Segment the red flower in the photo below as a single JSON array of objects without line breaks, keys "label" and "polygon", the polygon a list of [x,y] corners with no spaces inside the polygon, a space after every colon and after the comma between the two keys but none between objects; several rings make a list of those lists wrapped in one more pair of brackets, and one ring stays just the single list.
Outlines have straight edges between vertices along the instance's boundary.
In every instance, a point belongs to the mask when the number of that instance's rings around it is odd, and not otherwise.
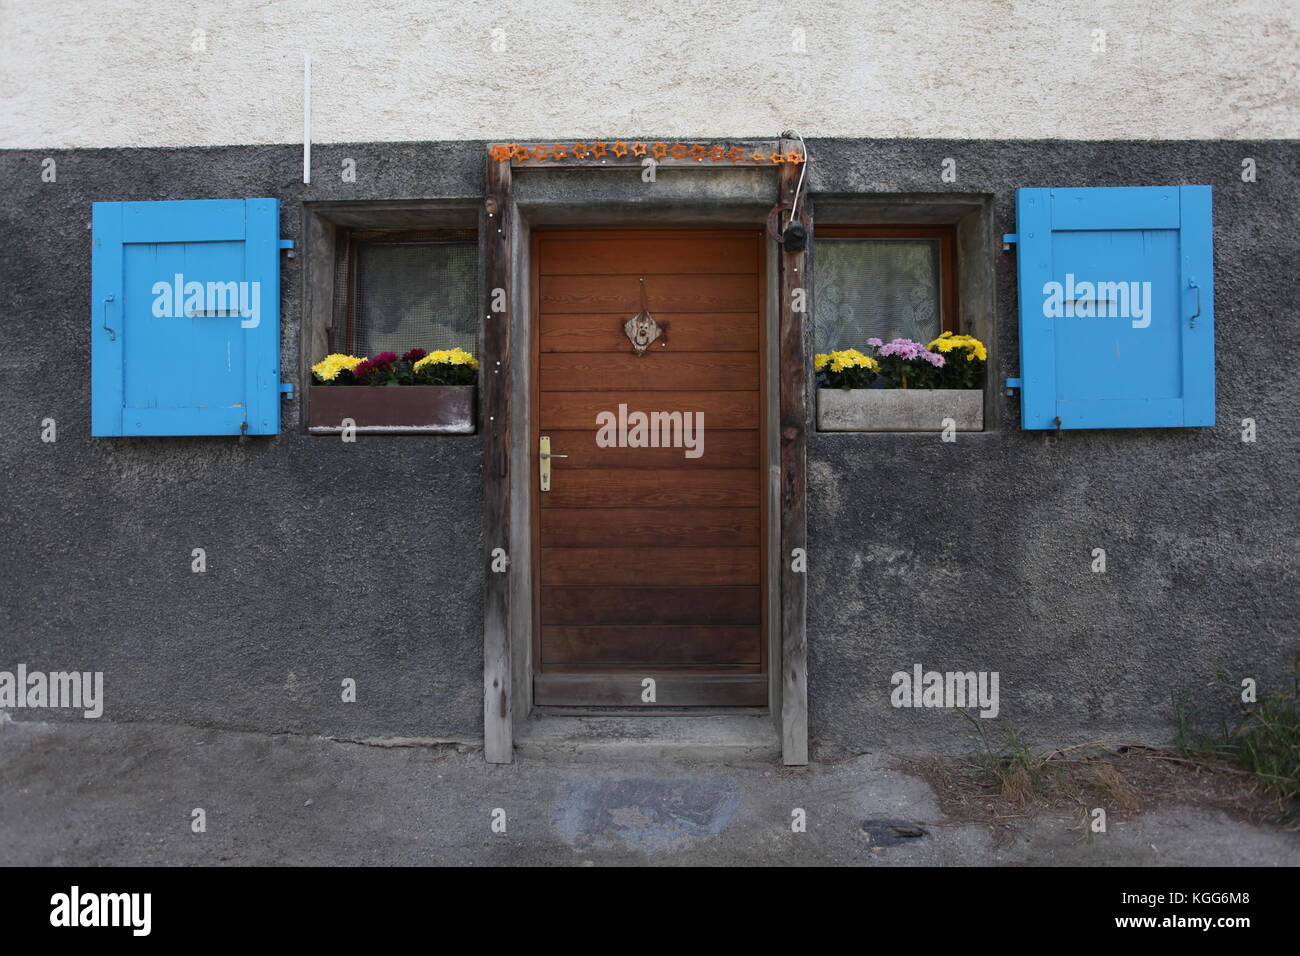
[{"label": "red flower", "polygon": [[413,363],[426,356],[426,350],[416,347],[403,354],[401,358],[403,362]]},{"label": "red flower", "polygon": [[369,360],[374,366],[390,364],[397,361],[398,357],[395,352],[385,351],[375,356]]},{"label": "red flower", "polygon": [[368,359],[364,359],[352,369],[352,375],[356,382],[360,384],[364,384],[368,376],[375,368],[374,364]]}]

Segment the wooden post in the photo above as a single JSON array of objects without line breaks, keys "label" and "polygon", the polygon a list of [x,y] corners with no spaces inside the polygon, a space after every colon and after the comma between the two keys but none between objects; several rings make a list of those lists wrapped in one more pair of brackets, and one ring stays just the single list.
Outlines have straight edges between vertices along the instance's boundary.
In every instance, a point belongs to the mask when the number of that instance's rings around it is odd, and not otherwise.
[{"label": "wooden post", "polygon": [[[485,196],[486,224],[484,277],[486,295],[482,360],[480,366],[482,393],[480,420],[483,435],[485,584],[484,593],[484,737],[486,761],[493,763],[510,763],[513,757],[511,615],[510,584],[518,562],[527,560],[527,556],[510,554],[510,513],[511,509],[510,434],[511,323],[514,300],[512,285],[512,175],[510,162],[487,159]],[[500,569],[504,553],[505,571]]]},{"label": "wooden post", "polygon": [[[806,549],[806,480],[807,360],[805,342],[805,318],[811,306],[811,217],[802,214],[808,199],[801,192],[799,218],[808,230],[808,242],[802,252],[780,252],[779,354],[781,630],[781,723],[783,764],[804,766],[808,759],[806,599],[806,573],[794,570],[794,549]],[[803,165],[786,163],[779,168],[779,203],[792,203]],[[801,152],[799,141],[783,139],[779,149],[784,153]],[[789,214],[783,210],[780,221],[784,224]]]}]

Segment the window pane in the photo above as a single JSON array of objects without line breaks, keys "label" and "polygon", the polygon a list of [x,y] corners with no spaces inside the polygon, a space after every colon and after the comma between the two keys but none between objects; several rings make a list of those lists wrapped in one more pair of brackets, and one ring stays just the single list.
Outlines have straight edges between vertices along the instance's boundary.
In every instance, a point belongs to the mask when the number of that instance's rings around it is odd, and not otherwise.
[{"label": "window pane", "polygon": [[942,329],[939,240],[928,239],[816,239],[814,279],[814,344],[817,352],[864,347],[868,337],[877,337],[886,342],[898,337],[926,343],[939,335]]},{"label": "window pane", "polygon": [[475,242],[373,242],[358,244],[355,316],[355,354],[369,357],[383,351],[403,353],[416,346],[428,351],[458,347],[478,353],[478,248]]}]

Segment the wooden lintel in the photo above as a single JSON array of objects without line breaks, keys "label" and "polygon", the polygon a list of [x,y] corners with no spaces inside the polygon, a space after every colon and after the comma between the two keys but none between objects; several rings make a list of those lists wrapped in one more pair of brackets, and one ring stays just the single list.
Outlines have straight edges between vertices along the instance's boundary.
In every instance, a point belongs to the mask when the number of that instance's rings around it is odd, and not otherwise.
[{"label": "wooden lintel", "polygon": [[795,165],[803,160],[801,151],[783,149],[784,140],[691,141],[671,142],[647,140],[612,141],[582,141],[566,140],[561,142],[526,142],[494,143],[488,147],[490,157],[504,157],[508,152],[510,165],[515,168],[565,168],[622,169],[642,167],[647,159],[653,159],[658,167],[712,169],[765,167],[779,169],[788,164]]}]

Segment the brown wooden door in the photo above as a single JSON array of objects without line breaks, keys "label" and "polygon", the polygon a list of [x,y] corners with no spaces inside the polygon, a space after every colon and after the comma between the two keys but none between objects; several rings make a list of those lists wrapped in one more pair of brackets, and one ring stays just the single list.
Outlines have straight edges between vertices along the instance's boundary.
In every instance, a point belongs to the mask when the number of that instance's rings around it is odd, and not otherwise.
[{"label": "brown wooden door", "polygon": [[[655,706],[750,706],[767,704],[764,578],[765,569],[763,294],[763,241],[757,230],[586,230],[535,231],[532,250],[535,331],[532,453],[535,539],[534,698],[538,705],[643,706],[644,678],[655,680]],[[635,355],[623,324],[641,310],[641,279],[648,309],[664,331],[642,356]],[[540,491],[539,437],[549,436],[553,458],[550,491]]]}]

